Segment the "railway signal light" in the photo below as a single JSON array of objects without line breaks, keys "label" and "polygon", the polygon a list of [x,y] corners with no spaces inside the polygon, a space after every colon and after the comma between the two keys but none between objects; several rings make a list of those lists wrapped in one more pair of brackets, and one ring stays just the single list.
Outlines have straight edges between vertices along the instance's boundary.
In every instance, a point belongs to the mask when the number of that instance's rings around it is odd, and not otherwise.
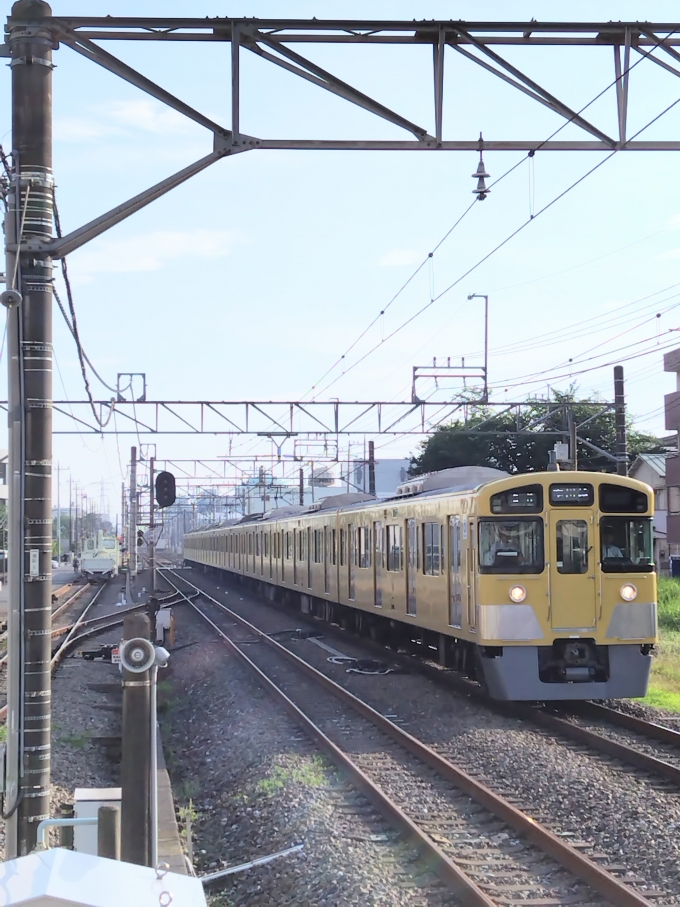
[{"label": "railway signal light", "polygon": [[145,543],[144,534],[143,530],[138,528],[137,533],[137,538],[136,542],[137,546],[141,546]]},{"label": "railway signal light", "polygon": [[167,471],[163,471],[158,473],[155,480],[155,495],[157,503],[160,508],[164,508],[173,505],[176,499],[176,491],[175,478],[173,474]]}]

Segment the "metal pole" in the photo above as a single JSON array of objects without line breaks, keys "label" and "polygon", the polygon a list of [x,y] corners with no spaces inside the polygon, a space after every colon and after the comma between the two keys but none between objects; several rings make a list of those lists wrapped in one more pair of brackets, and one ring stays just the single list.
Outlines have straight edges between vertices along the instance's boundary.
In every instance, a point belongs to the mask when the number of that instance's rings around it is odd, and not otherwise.
[{"label": "metal pole", "polygon": [[131,450],[130,480],[129,503],[129,511],[130,541],[128,549],[128,574],[132,580],[136,576],[137,568],[137,449],[133,446]]},{"label": "metal pole", "polygon": [[627,476],[628,465],[626,415],[624,380],[624,371],[622,366],[614,366],[615,416],[616,442],[617,474]]},{"label": "metal pole", "polygon": [[150,513],[149,536],[149,564],[151,572],[151,588],[154,593],[157,587],[156,583],[155,558],[155,539],[154,535],[155,527],[154,511],[155,501],[154,474],[155,458],[150,456]]},{"label": "metal pole", "polygon": [[304,507],[304,469],[300,467],[299,472],[299,504]]},{"label": "metal pole", "polygon": [[484,351],[484,402],[488,402],[488,348],[489,326],[489,299],[488,295],[485,295],[485,328]]},{"label": "metal pole", "polygon": [[58,462],[57,467],[57,558],[58,562],[61,562],[61,519],[60,496],[60,466]]},{"label": "metal pole", "polygon": [[69,476],[69,552],[72,552],[73,548],[73,509],[72,486],[72,476]]},{"label": "metal pole", "polygon": [[569,436],[570,459],[573,470],[578,470],[577,434],[577,428],[574,416],[573,406],[569,406],[567,413]]},{"label": "metal pole", "polygon": [[[147,866],[151,865],[150,836],[151,720],[151,684],[150,671],[132,673],[123,668],[122,758],[121,763],[121,856],[123,861]],[[147,614],[129,614],[125,619],[123,636],[125,640],[150,637],[150,622]]]},{"label": "metal pole", "polygon": [[376,495],[375,469],[375,456],[374,441],[369,441],[368,466],[369,488],[369,494]]},{"label": "metal pole", "polygon": [[[52,263],[50,255],[21,252],[18,245],[31,239],[48,240],[53,231],[52,121],[52,35],[38,20],[52,16],[50,5],[42,0],[21,0],[13,5],[8,37],[12,79],[12,141],[13,173],[6,224],[7,288],[20,293],[8,314],[9,448],[10,478],[9,500],[8,733],[5,810],[10,814],[6,830],[6,860],[29,853],[36,844],[38,823],[49,816],[50,775],[51,653],[52,468]],[[32,25],[13,26],[13,17],[34,19]]]},{"label": "metal pole", "polygon": [[97,835],[97,856],[120,861],[120,841],[121,837],[120,818],[120,811],[118,806],[100,806],[98,810]]},{"label": "metal pole", "polygon": [[151,668],[150,711],[150,777],[149,781],[150,787],[150,866],[155,867],[158,863],[158,784],[157,719],[157,677],[158,669],[155,665]]}]

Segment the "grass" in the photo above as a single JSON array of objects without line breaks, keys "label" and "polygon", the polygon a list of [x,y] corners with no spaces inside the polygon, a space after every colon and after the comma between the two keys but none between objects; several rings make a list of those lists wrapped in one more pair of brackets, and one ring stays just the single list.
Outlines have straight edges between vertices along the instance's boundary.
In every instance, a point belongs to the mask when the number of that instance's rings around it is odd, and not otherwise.
[{"label": "grass", "polygon": [[267,796],[273,796],[279,793],[291,782],[312,787],[319,787],[324,784],[325,778],[323,770],[324,762],[320,757],[314,756],[310,761],[302,765],[289,768],[279,765],[275,765],[267,778],[260,780],[257,785],[257,791]]},{"label": "grass", "polygon": [[648,695],[640,701],[649,705],[671,711],[680,713],[680,580],[663,577],[659,577],[658,602],[659,642],[653,664]]}]

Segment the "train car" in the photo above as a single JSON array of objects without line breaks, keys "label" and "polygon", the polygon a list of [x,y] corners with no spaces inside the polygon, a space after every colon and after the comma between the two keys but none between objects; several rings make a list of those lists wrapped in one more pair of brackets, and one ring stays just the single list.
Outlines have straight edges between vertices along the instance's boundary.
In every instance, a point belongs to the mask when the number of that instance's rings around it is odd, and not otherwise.
[{"label": "train car", "polygon": [[118,538],[99,531],[96,536],[85,539],[82,550],[80,568],[82,574],[91,581],[106,581],[118,574],[120,563],[120,555]]},{"label": "train car", "polygon": [[233,525],[186,534],[184,544],[185,563],[238,575],[273,599],[296,603],[305,612],[335,622],[390,645],[418,645],[432,649],[442,664],[475,676],[495,698],[506,700],[569,700],[645,696],[656,637],[656,578],[653,560],[652,520],[654,499],[651,487],[632,479],[603,473],[551,472],[511,476],[490,468],[462,467],[412,479],[399,488],[394,498],[382,501],[363,494],[332,496],[308,508],[289,508],[246,517]]}]

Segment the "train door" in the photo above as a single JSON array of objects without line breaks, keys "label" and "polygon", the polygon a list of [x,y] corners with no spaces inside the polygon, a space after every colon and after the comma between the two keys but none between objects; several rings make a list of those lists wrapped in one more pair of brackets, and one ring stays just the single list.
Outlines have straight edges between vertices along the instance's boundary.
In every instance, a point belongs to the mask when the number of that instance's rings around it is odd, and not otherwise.
[{"label": "train door", "polygon": [[348,596],[349,600],[355,600],[355,575],[356,553],[356,529],[355,524],[350,524],[347,531],[348,543]]},{"label": "train door", "polygon": [[383,603],[382,592],[383,547],[383,530],[381,521],[375,521],[373,524],[374,548],[374,555],[373,559],[374,567],[374,603],[376,607],[382,607]]},{"label": "train door", "polygon": [[330,539],[331,533],[329,528],[325,526],[323,530],[323,548],[322,553],[324,568],[324,592],[329,595],[330,592],[330,574],[331,548]]},{"label": "train door", "polygon": [[571,511],[560,508],[549,513],[548,556],[550,575],[550,603],[551,627],[555,630],[588,629],[596,626],[597,600],[594,563],[597,558],[593,550],[593,530],[592,515],[581,510]]},{"label": "train door", "polygon": [[474,520],[469,521],[463,520],[463,540],[465,544],[466,555],[467,617],[469,629],[473,631],[476,629],[476,597],[475,568],[476,551],[474,527]]},{"label": "train door", "polygon": [[407,554],[406,563],[406,589],[407,615],[416,616],[417,607],[416,598],[418,563],[418,542],[417,521],[414,519],[408,519],[406,529]]},{"label": "train door", "polygon": [[462,589],[461,566],[461,520],[459,516],[449,516],[449,623],[451,627],[462,628]]}]

